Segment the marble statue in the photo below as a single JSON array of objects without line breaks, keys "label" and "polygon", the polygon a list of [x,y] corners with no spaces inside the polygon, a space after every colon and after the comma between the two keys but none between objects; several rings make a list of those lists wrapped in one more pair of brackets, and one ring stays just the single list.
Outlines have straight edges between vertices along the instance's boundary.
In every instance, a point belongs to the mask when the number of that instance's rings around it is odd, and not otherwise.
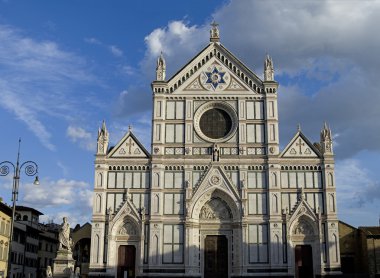
[{"label": "marble statue", "polygon": [[59,246],[58,250],[61,250],[66,249],[69,251],[71,251],[71,244],[72,244],[70,236],[70,225],[67,220],[67,217],[63,217],[63,222],[60,227],[59,232]]},{"label": "marble statue", "polygon": [[47,266],[46,273],[46,277],[53,277],[52,270],[51,271],[51,266]]}]

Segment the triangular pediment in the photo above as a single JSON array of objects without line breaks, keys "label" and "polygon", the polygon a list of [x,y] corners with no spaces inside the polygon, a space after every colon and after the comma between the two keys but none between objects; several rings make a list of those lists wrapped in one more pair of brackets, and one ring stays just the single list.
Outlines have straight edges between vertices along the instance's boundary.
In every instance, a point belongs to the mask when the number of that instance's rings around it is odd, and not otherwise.
[{"label": "triangular pediment", "polygon": [[119,142],[110,152],[108,155],[109,158],[149,158],[150,156],[146,149],[144,147],[134,135],[132,131],[128,131]]},{"label": "triangular pediment", "polygon": [[[315,212],[303,197],[300,197],[300,198],[290,212],[290,216],[289,221],[292,222],[296,219],[300,217],[302,215],[306,215],[312,219],[312,220],[317,221],[318,219],[316,212]],[[301,195],[304,194],[302,191]]]},{"label": "triangular pediment", "polygon": [[197,199],[197,196],[202,195],[204,191],[208,191],[211,188],[217,188],[226,192],[235,199],[239,199],[239,193],[236,187],[221,167],[217,166],[211,166],[204,175],[199,182],[195,188],[193,188],[193,199]]},{"label": "triangular pediment", "polygon": [[238,91],[242,93],[257,94],[262,92],[263,85],[263,81],[228,50],[218,43],[211,43],[200,52],[187,64],[167,81],[168,92],[174,94],[185,94],[190,91],[197,92],[202,91],[223,93],[225,92]]},{"label": "triangular pediment", "polygon": [[321,157],[321,155],[317,148],[311,143],[301,131],[298,131],[287,146],[285,148],[281,154],[280,156],[286,158],[317,158]]},{"label": "triangular pediment", "polygon": [[[141,223],[143,220],[141,216],[142,215],[134,205],[131,199],[127,198],[120,204],[120,205],[116,210],[115,212],[108,210],[109,224],[110,230],[113,231],[113,227],[116,226],[120,226],[120,223],[124,222],[124,219],[127,218],[132,220],[137,224]],[[141,212],[144,213],[146,212]]]}]

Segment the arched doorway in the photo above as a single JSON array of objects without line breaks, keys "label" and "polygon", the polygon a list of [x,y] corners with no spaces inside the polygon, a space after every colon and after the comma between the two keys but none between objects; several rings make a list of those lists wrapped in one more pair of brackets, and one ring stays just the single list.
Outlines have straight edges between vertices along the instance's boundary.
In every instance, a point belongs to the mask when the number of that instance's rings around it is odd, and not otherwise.
[{"label": "arched doorway", "polygon": [[136,249],[134,245],[120,245],[118,251],[118,259],[117,274],[117,278],[135,278],[135,274],[136,254]]},{"label": "arched doorway", "polygon": [[204,262],[204,278],[228,278],[228,241],[226,236],[222,235],[207,235],[205,239]]},{"label": "arched doorway", "polygon": [[202,277],[207,278],[229,278],[232,271],[233,259],[233,249],[237,253],[241,246],[234,245],[234,236],[238,237],[239,232],[233,224],[234,222],[234,213],[230,203],[229,197],[223,192],[217,190],[208,196],[209,198],[203,202],[201,207],[197,216],[199,223],[199,234],[201,239],[200,246],[200,262]]},{"label": "arched doorway", "polygon": [[316,265],[319,260],[320,262],[320,251],[318,231],[317,227],[308,216],[302,214],[291,226],[291,245],[293,246],[294,270],[294,276],[297,278],[311,278],[315,277],[316,273]]},{"label": "arched doorway", "polygon": [[128,216],[126,216],[113,227],[112,234],[114,240],[110,241],[109,254],[109,264],[113,266],[115,271],[114,275],[118,278],[135,278],[137,273],[138,259],[140,255],[140,250],[141,232],[135,220]]}]

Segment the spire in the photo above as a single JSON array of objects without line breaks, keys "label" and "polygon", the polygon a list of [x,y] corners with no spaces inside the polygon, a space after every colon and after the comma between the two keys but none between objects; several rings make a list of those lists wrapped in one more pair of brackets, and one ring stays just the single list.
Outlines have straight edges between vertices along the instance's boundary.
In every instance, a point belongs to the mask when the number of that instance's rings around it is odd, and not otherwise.
[{"label": "spire", "polygon": [[217,24],[214,20],[211,25],[210,36],[210,42],[218,42],[220,41],[219,30],[218,28],[219,24]]},{"label": "spire", "polygon": [[332,143],[332,133],[330,128],[326,122],[325,122],[320,134],[320,141],[322,148],[322,153],[327,154],[333,154]]},{"label": "spire", "polygon": [[264,81],[274,81],[274,68],[272,58],[267,54],[264,64]]},{"label": "spire", "polygon": [[101,128],[100,127],[98,131],[97,146],[97,154],[106,154],[107,152],[109,140],[109,134],[107,130],[105,121],[103,120]]},{"label": "spire", "polygon": [[166,73],[166,63],[164,58],[163,55],[162,50],[161,53],[157,60],[156,73],[156,80],[159,81],[165,81]]}]

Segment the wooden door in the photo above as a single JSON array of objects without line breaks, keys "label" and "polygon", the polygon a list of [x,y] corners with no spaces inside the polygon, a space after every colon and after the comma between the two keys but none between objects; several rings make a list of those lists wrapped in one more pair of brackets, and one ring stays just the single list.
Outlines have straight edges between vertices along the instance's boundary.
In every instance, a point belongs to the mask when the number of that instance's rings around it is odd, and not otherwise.
[{"label": "wooden door", "polygon": [[135,246],[131,245],[120,245],[118,251],[118,261],[117,274],[117,278],[134,278],[135,276],[135,262],[136,250]]},{"label": "wooden door", "polygon": [[205,240],[204,265],[204,278],[228,278],[228,242],[226,236],[216,236],[207,236]]},{"label": "wooden door", "polygon": [[312,251],[312,247],[309,245],[297,245],[295,248],[295,265],[296,277],[299,278],[313,278],[313,264]]}]

